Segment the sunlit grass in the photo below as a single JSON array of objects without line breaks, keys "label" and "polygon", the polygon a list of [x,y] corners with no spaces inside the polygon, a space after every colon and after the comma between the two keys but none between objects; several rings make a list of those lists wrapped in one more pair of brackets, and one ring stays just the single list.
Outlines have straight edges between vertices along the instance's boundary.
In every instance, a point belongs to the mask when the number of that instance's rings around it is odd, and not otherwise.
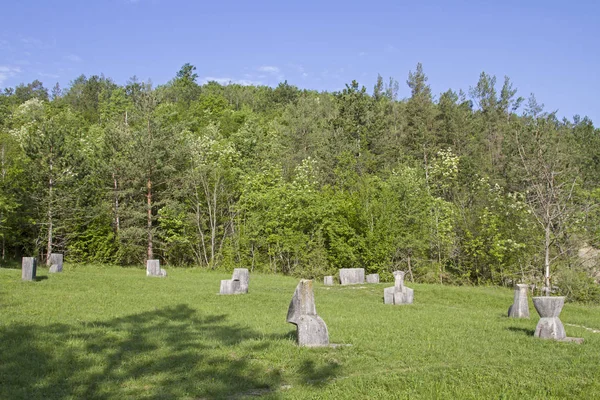
[{"label": "sunlit grass", "polygon": [[407,284],[415,289],[415,304],[408,306],[383,305],[383,288],[391,284],[325,287],[315,284],[317,310],[328,325],[331,342],[352,346],[315,349],[297,348],[293,338],[294,326],[285,323],[287,308],[298,280],[290,277],[252,274],[249,295],[217,296],[220,279],[230,279],[230,273],[209,272],[197,269],[169,269],[167,279],[145,277],[145,270],[102,266],[76,266],[67,264],[63,273],[49,275],[44,267],[38,269],[39,282],[21,282],[19,269],[0,269],[0,399],[171,399],[238,398],[258,396],[278,398],[600,398],[600,334],[570,324],[600,329],[600,308],[567,303],[561,315],[569,336],[585,337],[584,345],[538,340],[531,336],[539,318],[530,302],[531,320],[516,320],[505,317],[513,295],[511,290],[491,287],[476,288]]}]

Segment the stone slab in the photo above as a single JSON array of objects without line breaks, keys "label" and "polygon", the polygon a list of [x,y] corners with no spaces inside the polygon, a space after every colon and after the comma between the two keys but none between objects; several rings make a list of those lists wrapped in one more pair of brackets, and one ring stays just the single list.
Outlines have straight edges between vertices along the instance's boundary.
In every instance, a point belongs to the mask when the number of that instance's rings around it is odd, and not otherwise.
[{"label": "stone slab", "polygon": [[379,274],[370,274],[366,276],[366,282],[369,283],[379,283],[380,281],[380,279]]},{"label": "stone slab", "polygon": [[365,284],[365,272],[364,268],[345,268],[339,270],[340,281],[341,285]]},{"label": "stone slab", "polygon": [[22,257],[22,281],[33,281],[36,279],[37,263],[37,259],[34,257]]}]

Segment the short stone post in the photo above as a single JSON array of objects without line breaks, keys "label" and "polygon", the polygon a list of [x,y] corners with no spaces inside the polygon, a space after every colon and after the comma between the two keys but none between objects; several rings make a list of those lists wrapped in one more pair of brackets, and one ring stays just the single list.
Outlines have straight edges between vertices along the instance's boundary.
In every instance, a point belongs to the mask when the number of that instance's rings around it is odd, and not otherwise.
[{"label": "short stone post", "polygon": [[249,273],[248,269],[244,268],[237,268],[233,270],[232,279],[228,280],[221,280],[220,290],[220,294],[247,294],[249,289]]},{"label": "short stone post", "polygon": [[324,285],[327,286],[333,286],[334,284],[334,280],[333,276],[325,276],[324,279]]},{"label": "short stone post", "polygon": [[565,297],[558,297],[543,296],[539,297],[533,297],[533,302],[536,309],[541,318],[538,323],[535,330],[534,337],[544,338],[545,339],[564,340],[566,337],[565,329],[560,319],[558,318],[564,305]]},{"label": "short stone post", "polygon": [[156,259],[152,259],[154,260],[147,260],[147,276],[156,277],[166,277],[167,275],[166,271],[164,269],[160,268],[160,261]]},{"label": "short stone post", "polygon": [[364,284],[365,280],[365,273],[364,268],[345,268],[339,270],[340,281],[341,285]]},{"label": "short stone post", "polygon": [[508,312],[508,317],[517,318],[530,318],[527,293],[528,284],[516,284],[514,288],[514,299],[513,304],[509,307]]},{"label": "short stone post", "polygon": [[410,288],[404,286],[404,277],[405,273],[402,271],[394,271],[393,274],[395,279],[395,283],[393,287],[385,288],[384,291],[384,304],[394,304],[398,305],[405,304],[412,304],[414,299],[414,290]]},{"label": "short stone post", "polygon": [[377,274],[370,274],[366,276],[366,282],[369,283],[379,283],[380,280],[379,275],[380,274],[375,273]]},{"label": "short stone post", "polygon": [[299,346],[314,347],[325,346],[329,345],[328,329],[324,321],[317,315],[313,289],[313,284],[312,280],[303,280],[297,285],[289,307],[286,321],[297,326],[297,340]]},{"label": "short stone post", "polygon": [[50,260],[50,265],[49,272],[51,273],[55,273],[62,272],[63,268],[63,254],[57,253],[51,253]]},{"label": "short stone post", "polygon": [[32,281],[36,279],[37,261],[36,257],[22,257],[22,281]]}]

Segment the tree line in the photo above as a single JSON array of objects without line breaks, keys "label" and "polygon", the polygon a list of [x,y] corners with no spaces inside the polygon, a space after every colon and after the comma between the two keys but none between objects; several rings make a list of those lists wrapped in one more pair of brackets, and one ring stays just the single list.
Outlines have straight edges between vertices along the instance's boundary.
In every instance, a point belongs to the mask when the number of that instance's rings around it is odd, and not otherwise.
[{"label": "tree line", "polygon": [[38,81],[5,89],[0,98],[0,249],[3,262],[34,254],[45,260],[51,252],[62,252],[72,262],[142,265],[146,259],[158,258],[167,265],[215,268],[242,265],[254,270],[314,277],[330,274],[343,267],[359,267],[385,275],[396,269],[406,270],[410,279],[426,282],[509,285],[519,281],[536,282],[587,301],[600,297],[592,278],[594,266],[578,257],[578,249],[598,246],[600,237],[600,132],[588,118],[559,119],[555,112],[546,112],[533,95],[523,100],[507,76],[501,84],[485,72],[468,92],[449,90],[434,97],[421,64],[408,74],[409,99],[398,99],[400,83],[380,77],[371,92],[354,81],[336,93],[302,90],[283,81],[276,88],[211,82],[200,85],[195,67],[186,63],[169,83],[155,87],[134,77],[122,86],[103,76],[79,76],[65,91],[57,85],[49,91]]}]

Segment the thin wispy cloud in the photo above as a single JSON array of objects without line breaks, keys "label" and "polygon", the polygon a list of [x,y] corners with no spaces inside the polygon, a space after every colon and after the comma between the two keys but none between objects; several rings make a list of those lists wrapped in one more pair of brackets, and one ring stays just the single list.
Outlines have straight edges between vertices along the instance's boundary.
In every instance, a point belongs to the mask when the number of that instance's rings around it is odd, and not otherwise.
[{"label": "thin wispy cloud", "polygon": [[363,57],[367,55],[369,53],[362,51],[358,53],[359,58],[360,57]]},{"label": "thin wispy cloud", "polygon": [[397,51],[398,49],[394,46],[390,44],[388,44],[385,48],[385,52],[389,53],[393,53]]},{"label": "thin wispy cloud", "polygon": [[38,75],[41,77],[47,78],[51,78],[55,79],[60,78],[60,75],[51,73],[38,72]]},{"label": "thin wispy cloud", "polygon": [[245,86],[256,85],[260,85],[264,84],[260,81],[245,79],[236,79],[225,77],[214,77],[208,76],[201,79],[201,84],[205,84],[212,81],[216,82],[222,85],[237,84]]},{"label": "thin wispy cloud", "polygon": [[64,57],[66,61],[74,62],[78,63],[83,61],[81,57],[77,55],[73,54],[71,54]]},{"label": "thin wispy cloud", "polygon": [[4,65],[0,65],[0,86],[4,84],[4,82],[13,77],[17,76],[21,71],[22,70],[18,67]]},{"label": "thin wispy cloud", "polygon": [[[282,81],[285,77],[285,76],[280,68],[276,66],[268,65],[264,65],[257,68],[258,71],[261,72],[265,73],[271,76],[276,78],[278,81]],[[263,75],[259,77],[265,77],[267,76]]]}]

